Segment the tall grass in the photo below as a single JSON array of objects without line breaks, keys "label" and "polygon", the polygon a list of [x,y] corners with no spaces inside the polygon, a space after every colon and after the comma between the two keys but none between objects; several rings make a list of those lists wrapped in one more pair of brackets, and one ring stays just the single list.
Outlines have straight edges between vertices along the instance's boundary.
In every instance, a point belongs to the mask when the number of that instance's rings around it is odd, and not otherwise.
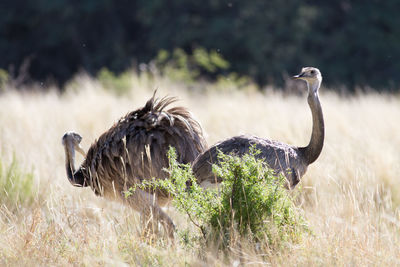
[{"label": "tall grass", "polygon": [[33,173],[22,170],[17,160],[14,155],[10,164],[4,164],[0,157],[0,203],[5,206],[9,210],[13,210],[17,209],[22,206],[23,207],[32,205],[35,197],[38,191],[38,189],[34,183]]},{"label": "tall grass", "polygon": [[[155,88],[159,88],[159,95],[169,94],[181,97],[180,104],[188,107],[202,124],[210,144],[237,134],[249,133],[297,145],[306,145],[311,134],[311,117],[305,96],[285,96],[274,91],[256,92],[250,88],[237,91],[234,83],[224,83],[224,90],[217,84],[191,85],[190,91],[182,84],[163,77],[132,74],[129,90],[118,97],[98,81],[84,76],[77,76],[62,95],[51,89],[46,93],[17,92],[11,88],[0,95],[0,141],[3,169],[11,164],[14,152],[23,173],[33,171],[33,184],[40,184],[39,196],[32,200],[34,205],[14,210],[0,208],[0,265],[120,265],[125,263],[133,265],[160,265],[173,266],[211,264],[224,266],[238,263],[284,265],[400,265],[400,243],[400,127],[398,121],[400,114],[400,95],[369,94],[354,96],[339,96],[322,88],[320,96],[325,117],[326,137],[324,148],[319,159],[310,166],[298,189],[293,192],[297,205],[302,211],[314,233],[301,240],[275,252],[267,247],[257,248],[251,240],[241,239],[241,245],[222,255],[211,247],[200,253],[197,247],[179,244],[170,247],[161,240],[149,243],[140,236],[140,221],[136,212],[96,197],[88,188],[73,188],[65,177],[63,150],[60,139],[66,130],[75,130],[83,136],[82,146],[87,149],[94,140],[122,115],[144,104]],[[186,217],[169,208],[169,213],[177,225],[184,227],[189,224]]]}]

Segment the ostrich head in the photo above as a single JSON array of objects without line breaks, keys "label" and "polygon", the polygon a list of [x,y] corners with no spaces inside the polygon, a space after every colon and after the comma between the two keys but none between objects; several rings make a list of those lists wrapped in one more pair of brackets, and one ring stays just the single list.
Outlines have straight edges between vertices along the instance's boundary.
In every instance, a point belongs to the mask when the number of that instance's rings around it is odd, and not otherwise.
[{"label": "ostrich head", "polygon": [[312,67],[305,67],[301,70],[300,74],[293,76],[294,79],[300,79],[305,81],[309,84],[309,88],[311,88],[314,90],[312,91],[317,91],[322,81],[322,76],[319,70],[319,69]]},{"label": "ostrich head", "polygon": [[72,132],[66,132],[62,138],[62,143],[66,148],[67,146],[69,150],[73,152],[75,149],[85,157],[86,156],[85,153],[80,144],[82,138],[78,133]]},{"label": "ostrich head", "polygon": [[80,145],[82,138],[79,134],[72,132],[66,132],[62,138],[62,143],[64,147],[66,156],[66,169],[68,178],[71,183],[76,186],[84,186],[84,180],[82,176],[83,175],[76,175],[74,161],[75,163],[75,149],[85,157],[85,153]]}]

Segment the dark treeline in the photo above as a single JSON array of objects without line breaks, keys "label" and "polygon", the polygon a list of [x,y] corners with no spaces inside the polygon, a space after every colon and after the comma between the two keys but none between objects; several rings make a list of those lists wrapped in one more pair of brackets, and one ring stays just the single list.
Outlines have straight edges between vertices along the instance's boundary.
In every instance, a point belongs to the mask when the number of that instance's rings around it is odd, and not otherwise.
[{"label": "dark treeline", "polygon": [[399,88],[400,80],[400,1],[394,0],[377,1],[344,0],[340,1],[316,0],[301,1],[295,0],[236,0],[230,1],[212,0],[51,0],[15,0],[0,4],[0,68],[9,71],[10,75],[16,76],[23,65],[32,81],[52,81],[62,84],[78,72],[83,70],[95,75],[103,66],[117,73],[143,62],[150,62],[162,48],[170,52],[177,48],[182,48],[188,53],[199,47],[217,51],[230,63],[229,71],[250,76],[260,84],[282,85],[284,73],[297,73],[301,66],[310,65],[318,67],[323,71],[325,86],[345,86],[351,90],[358,86],[364,87],[368,86],[378,90],[391,90]]}]

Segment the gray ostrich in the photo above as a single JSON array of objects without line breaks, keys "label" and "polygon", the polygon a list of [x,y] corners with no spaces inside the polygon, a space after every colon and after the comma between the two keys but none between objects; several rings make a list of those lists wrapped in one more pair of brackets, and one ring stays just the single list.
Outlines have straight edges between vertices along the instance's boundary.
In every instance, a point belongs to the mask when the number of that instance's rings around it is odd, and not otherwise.
[{"label": "gray ostrich", "polygon": [[[83,187],[90,186],[96,195],[119,200],[137,210],[147,222],[154,222],[151,217],[162,224],[172,238],[174,225],[170,217],[160,207],[168,202],[169,196],[166,192],[159,190],[147,191],[137,188],[131,196],[125,197],[125,192],[144,180],[153,178],[164,179],[168,175],[163,169],[168,166],[167,152],[170,146],[176,149],[179,163],[191,163],[206,147],[206,142],[200,124],[194,119],[189,111],[182,107],[175,107],[166,109],[171,103],[175,102],[177,98],[167,97],[158,100],[154,94],[144,107],[129,113],[123,117],[93,143],[86,154],[80,146],[81,136],[73,132],[66,132],[62,139],[65,151],[66,161],[66,171],[68,179],[74,186]],[[75,150],[81,153],[85,158],[82,164],[76,169],[74,164],[75,158]]]},{"label": "gray ostrich", "polygon": [[321,72],[316,68],[312,67],[306,67],[302,69],[300,74],[292,77],[306,81],[308,88],[308,103],[311,109],[313,125],[311,138],[309,144],[304,147],[299,147],[290,145],[280,142],[254,136],[245,135],[233,137],[216,144],[201,154],[192,164],[193,171],[198,183],[204,186],[221,182],[220,177],[216,177],[212,172],[212,164],[218,162],[218,150],[226,154],[232,153],[236,155],[241,156],[249,152],[249,148],[253,145],[262,152],[256,157],[264,159],[270,168],[274,170],[276,174],[282,173],[286,178],[288,182],[288,187],[292,189],[298,184],[301,178],[305,173],[309,164],[313,163],[319,156],[322,150],[324,141],[324,122],[323,115],[318,93],[322,80]]}]

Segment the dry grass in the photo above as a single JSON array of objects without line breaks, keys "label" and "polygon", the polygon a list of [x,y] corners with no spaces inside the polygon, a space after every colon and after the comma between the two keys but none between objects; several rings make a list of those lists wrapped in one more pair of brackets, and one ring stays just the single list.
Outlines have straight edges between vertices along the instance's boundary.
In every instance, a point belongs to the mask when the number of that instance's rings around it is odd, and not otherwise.
[{"label": "dry grass", "polygon": [[[243,241],[241,252],[231,251],[227,257],[211,251],[201,252],[177,244],[171,247],[162,240],[145,241],[140,235],[139,217],[136,213],[116,203],[110,203],[96,196],[88,189],[73,188],[66,179],[64,168],[64,154],[60,138],[66,130],[75,130],[83,135],[83,148],[88,148],[91,142],[121,116],[131,110],[143,105],[151,95],[153,88],[160,88],[159,95],[169,94],[181,97],[180,104],[189,107],[204,127],[210,144],[222,139],[241,133],[250,133],[298,145],[307,144],[311,129],[311,117],[305,96],[284,96],[271,92],[262,94],[252,91],[214,91],[211,84],[209,90],[197,90],[193,88],[191,93],[183,86],[161,78],[153,80],[132,75],[132,89],[127,95],[119,97],[105,90],[95,81],[83,76],[77,78],[65,94],[60,95],[52,91],[45,93],[16,93],[13,89],[0,96],[0,159],[6,164],[10,162],[14,153],[24,170],[34,172],[37,191],[32,194],[40,196],[28,207],[23,206],[13,211],[5,205],[0,206],[0,265],[113,265],[209,265],[225,266],[238,263],[239,255],[243,263],[258,265],[400,265],[400,96],[371,94],[354,97],[340,97],[332,93],[320,92],[326,123],[326,142],[321,157],[310,167],[301,184],[301,188],[296,190],[298,205],[302,208],[314,234],[305,237],[302,242],[278,251],[255,251]],[[187,223],[184,217],[171,210],[171,214],[178,225]]]}]

